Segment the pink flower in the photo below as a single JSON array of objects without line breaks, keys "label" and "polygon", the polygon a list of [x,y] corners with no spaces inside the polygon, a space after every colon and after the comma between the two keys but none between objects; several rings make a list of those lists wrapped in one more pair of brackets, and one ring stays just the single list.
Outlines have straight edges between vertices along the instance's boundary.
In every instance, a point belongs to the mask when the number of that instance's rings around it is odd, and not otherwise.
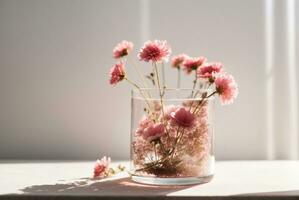
[{"label": "pink flower", "polygon": [[147,41],[141,49],[138,55],[139,59],[144,61],[147,62],[151,61],[154,62],[159,62],[163,60],[167,61],[169,56],[171,52],[171,48],[168,45],[166,41],[154,40],[156,41]]},{"label": "pink flower", "polygon": [[117,59],[127,55],[132,51],[133,47],[133,43],[125,40],[124,39],[121,43],[117,44],[115,48],[113,50],[113,57]]},{"label": "pink flower", "polygon": [[136,131],[136,135],[139,136],[143,136],[146,128],[154,124],[152,120],[145,116],[143,116],[143,117],[139,123],[139,126]]},{"label": "pink flower", "polygon": [[198,68],[197,72],[198,78],[205,78],[212,79],[215,74],[220,73],[222,70],[223,64],[219,62],[214,62],[216,63],[207,63],[203,66],[199,68]]},{"label": "pink flower", "polygon": [[170,114],[176,110],[178,108],[174,105],[167,105],[169,106],[165,106],[164,110],[165,116],[164,116],[166,120],[167,118],[167,120],[171,119],[171,118]]},{"label": "pink flower", "polygon": [[187,57],[183,63],[184,70],[185,70],[187,74],[190,74],[193,70],[197,70],[197,68],[201,66],[205,63],[207,59],[204,57],[198,57],[194,58],[188,57],[188,59]]},{"label": "pink flower", "polygon": [[154,123],[152,124],[145,129],[143,135],[142,135],[144,139],[150,142],[157,139],[165,134],[165,127],[162,123],[158,123],[154,124]]},{"label": "pink flower", "polygon": [[180,55],[173,56],[171,60],[171,66],[175,68],[180,68],[182,64],[188,56],[185,54],[178,54]]},{"label": "pink flower", "polygon": [[182,107],[179,107],[176,111],[171,113],[170,115],[173,123],[174,123],[180,126],[185,127],[190,127],[194,125],[195,118],[194,114],[193,114],[188,110]]},{"label": "pink flower", "polygon": [[238,88],[237,84],[232,76],[228,74],[220,74],[216,76],[215,81],[216,90],[220,97],[220,98],[222,105],[231,104],[238,94]]},{"label": "pink flower", "polygon": [[111,162],[111,158],[109,157],[104,156],[101,160],[97,160],[95,165],[94,168],[94,174],[93,176],[94,178],[99,177],[103,178],[103,177],[107,176],[109,166]]},{"label": "pink flower", "polygon": [[111,68],[110,73],[110,83],[111,85],[115,85],[119,82],[123,80],[125,77],[125,68],[123,62],[120,62],[116,64]]}]

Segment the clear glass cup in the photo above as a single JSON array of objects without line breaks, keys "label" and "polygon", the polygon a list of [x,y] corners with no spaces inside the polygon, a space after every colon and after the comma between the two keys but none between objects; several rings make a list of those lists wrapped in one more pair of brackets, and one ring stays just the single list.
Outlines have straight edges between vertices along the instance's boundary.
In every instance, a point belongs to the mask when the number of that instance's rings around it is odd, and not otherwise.
[{"label": "clear glass cup", "polygon": [[204,183],[208,182],[212,179],[214,172],[214,162],[215,164],[213,145],[213,126],[214,104],[214,96],[209,97],[210,91],[206,89],[202,90],[193,89],[166,89],[164,92],[157,89],[141,89],[132,91],[131,108],[131,176],[134,181],[145,184],[166,185],[182,185]]}]

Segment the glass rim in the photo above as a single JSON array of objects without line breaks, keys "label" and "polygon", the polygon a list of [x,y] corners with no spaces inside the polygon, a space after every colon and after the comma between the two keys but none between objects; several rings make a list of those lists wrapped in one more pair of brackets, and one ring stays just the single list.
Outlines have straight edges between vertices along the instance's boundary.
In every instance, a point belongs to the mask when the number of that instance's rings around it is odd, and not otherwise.
[{"label": "glass rim", "polygon": [[[157,88],[141,88],[137,89],[131,89],[131,98],[134,99],[140,99],[144,100],[144,97],[140,96],[139,95],[144,92],[151,91],[159,92],[159,89]],[[171,91],[169,92],[178,91],[185,91],[190,92],[194,91],[195,93],[198,92],[202,92],[200,93],[206,92],[209,94],[212,90],[211,88],[201,89],[183,88],[166,88],[165,91]],[[166,101],[170,101],[187,100],[201,100],[202,98],[200,95],[199,96],[193,97],[186,97],[178,98],[179,97],[169,98],[166,97],[162,98]],[[146,99],[150,101],[157,101],[161,99],[158,97],[151,97],[147,96]],[[205,100],[214,100],[214,96],[212,96]],[[138,94],[138,96],[135,96],[135,94]],[[146,96],[146,93],[145,94]]]},{"label": "glass rim", "polygon": [[[196,92],[197,91],[207,92],[213,90],[210,88],[205,88],[197,89],[199,88],[192,89],[194,88],[165,88],[164,91],[192,91],[192,90]],[[159,89],[157,88],[138,88],[140,89],[135,88],[133,89],[131,89],[131,91],[138,92],[141,90],[142,91],[159,91]]]}]

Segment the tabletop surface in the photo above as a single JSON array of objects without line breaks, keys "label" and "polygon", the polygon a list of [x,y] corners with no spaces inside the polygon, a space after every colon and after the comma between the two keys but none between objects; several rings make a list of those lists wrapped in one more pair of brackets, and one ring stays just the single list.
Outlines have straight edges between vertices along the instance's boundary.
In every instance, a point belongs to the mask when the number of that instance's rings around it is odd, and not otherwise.
[{"label": "tabletop surface", "polygon": [[[299,161],[217,161],[215,168],[215,175],[212,181],[206,184],[187,186],[155,186],[138,184],[130,180],[128,174],[122,173],[110,178],[99,180],[95,180],[91,178],[94,162],[74,162],[50,161],[44,162],[0,161],[0,199],[69,199],[75,199],[79,197],[82,199],[132,199],[140,198],[152,199],[212,199],[220,199],[224,198],[233,199],[257,197],[266,198],[275,198],[277,197],[290,199],[299,198]],[[126,161],[121,164],[128,165]]]}]

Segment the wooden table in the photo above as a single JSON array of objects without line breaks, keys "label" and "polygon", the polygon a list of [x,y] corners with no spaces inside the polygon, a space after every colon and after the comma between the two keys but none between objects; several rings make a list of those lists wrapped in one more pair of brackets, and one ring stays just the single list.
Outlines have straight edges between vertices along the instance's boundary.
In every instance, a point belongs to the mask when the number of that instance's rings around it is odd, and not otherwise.
[{"label": "wooden table", "polygon": [[[143,185],[132,182],[125,172],[114,177],[102,180],[95,180],[91,179],[94,162],[51,162],[5,161],[0,162],[0,199],[105,199],[174,199],[178,200],[183,199],[266,199],[299,199],[299,161],[216,161],[216,173],[214,179],[209,183],[200,185],[186,186],[157,186]],[[127,165],[127,162],[121,162]]]}]

